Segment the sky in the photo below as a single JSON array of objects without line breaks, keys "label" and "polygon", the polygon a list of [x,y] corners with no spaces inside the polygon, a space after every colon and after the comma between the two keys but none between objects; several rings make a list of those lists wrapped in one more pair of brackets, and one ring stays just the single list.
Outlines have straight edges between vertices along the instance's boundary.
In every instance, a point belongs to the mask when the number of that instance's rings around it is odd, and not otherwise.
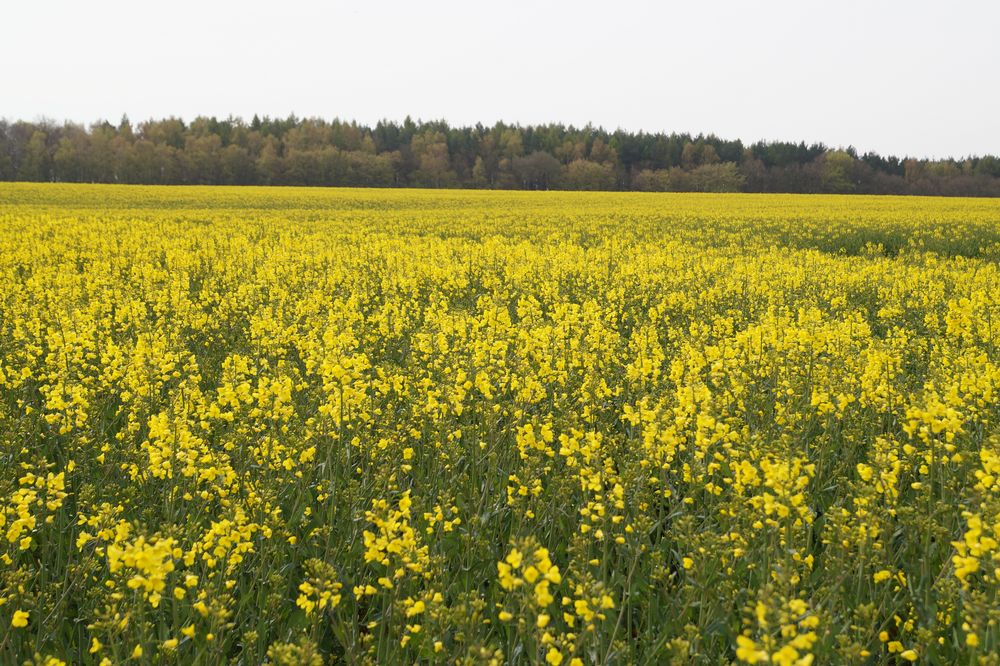
[{"label": "sky", "polygon": [[91,123],[101,119],[215,116],[297,116],[352,119],[365,123],[411,117],[463,125],[494,122],[592,124],[614,129],[715,134],[727,139],[807,141],[901,156],[949,158],[1000,152],[1000,1],[986,0],[688,1],[619,0],[610,2],[431,0],[344,2],[181,0],[166,2],[110,0],[13,0],[0,6],[0,118]]}]

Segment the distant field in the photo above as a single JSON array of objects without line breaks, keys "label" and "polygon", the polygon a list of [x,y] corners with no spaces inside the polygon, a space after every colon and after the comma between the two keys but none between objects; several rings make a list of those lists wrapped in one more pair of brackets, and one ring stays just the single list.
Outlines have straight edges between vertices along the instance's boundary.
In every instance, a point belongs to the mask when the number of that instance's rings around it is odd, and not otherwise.
[{"label": "distant field", "polygon": [[107,186],[0,184],[0,536],[0,664],[57,658],[74,663],[387,663],[488,664],[759,663],[794,664],[1000,663],[1000,271],[1000,200],[800,195],[735,195]]}]

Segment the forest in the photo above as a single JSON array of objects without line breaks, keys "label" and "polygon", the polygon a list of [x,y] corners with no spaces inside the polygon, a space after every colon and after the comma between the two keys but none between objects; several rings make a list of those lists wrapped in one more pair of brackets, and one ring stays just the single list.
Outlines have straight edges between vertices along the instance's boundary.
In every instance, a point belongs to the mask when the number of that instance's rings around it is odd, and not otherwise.
[{"label": "forest", "polygon": [[254,117],[248,122],[240,118],[199,117],[188,123],[173,117],[134,124],[125,116],[116,125],[106,120],[90,124],[0,120],[0,181],[97,183],[458,188],[882,194],[959,196],[1000,196],[1000,158],[993,155],[935,160],[896,157],[802,142],[760,141],[750,144],[709,135],[612,131],[589,125],[581,128],[559,124],[531,125],[506,124],[454,127],[443,121],[381,121],[373,126],[335,119]]}]

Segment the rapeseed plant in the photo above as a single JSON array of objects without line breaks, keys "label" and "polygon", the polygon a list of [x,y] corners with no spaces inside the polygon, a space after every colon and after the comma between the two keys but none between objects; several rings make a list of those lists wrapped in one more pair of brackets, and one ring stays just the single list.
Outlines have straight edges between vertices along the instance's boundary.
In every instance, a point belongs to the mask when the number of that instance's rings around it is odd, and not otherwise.
[{"label": "rapeseed plant", "polygon": [[875,197],[124,187],[0,184],[0,438],[0,663],[394,663],[492,664],[727,663],[1000,663],[1000,206],[989,200]]}]

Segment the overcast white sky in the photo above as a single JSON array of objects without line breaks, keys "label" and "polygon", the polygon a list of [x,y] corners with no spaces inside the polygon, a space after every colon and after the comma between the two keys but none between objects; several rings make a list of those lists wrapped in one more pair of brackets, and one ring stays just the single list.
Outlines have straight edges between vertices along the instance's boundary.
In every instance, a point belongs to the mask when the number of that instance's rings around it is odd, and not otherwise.
[{"label": "overcast white sky", "polygon": [[116,121],[126,112],[134,122],[153,117],[287,115],[337,117],[371,123],[383,118],[444,119],[454,124],[564,122],[633,130],[705,132],[727,138],[800,140],[917,157],[1000,153],[1000,3],[995,0],[780,0],[560,2],[546,0],[494,2],[424,0],[348,2],[174,0],[160,3],[131,0],[8,0],[0,5],[0,118]]}]

